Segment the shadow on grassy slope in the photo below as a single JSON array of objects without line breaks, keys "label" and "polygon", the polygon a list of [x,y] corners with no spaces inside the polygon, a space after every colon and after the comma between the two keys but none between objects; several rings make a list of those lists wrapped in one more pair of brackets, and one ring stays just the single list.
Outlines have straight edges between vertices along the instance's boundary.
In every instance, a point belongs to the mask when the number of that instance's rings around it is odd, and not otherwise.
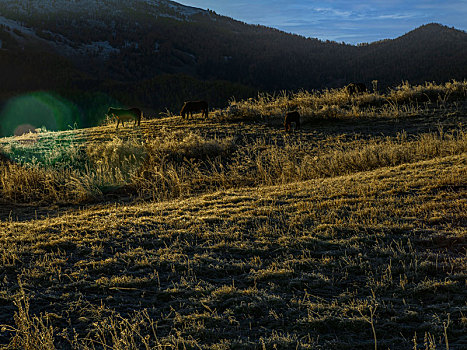
[{"label": "shadow on grassy slope", "polygon": [[465,230],[466,160],[464,154],[333,178],[319,179],[270,187],[232,189],[171,202],[156,202],[83,208],[56,217],[20,222],[0,222],[0,247],[3,282],[0,298],[4,311],[0,317],[0,324],[8,324],[1,340],[12,348],[36,348],[51,341],[59,349],[150,348],[239,348],[320,349],[368,349],[374,346],[373,325],[379,347],[397,350],[419,346],[444,348],[446,339],[452,348],[461,348],[465,340],[465,299],[466,239]]}]

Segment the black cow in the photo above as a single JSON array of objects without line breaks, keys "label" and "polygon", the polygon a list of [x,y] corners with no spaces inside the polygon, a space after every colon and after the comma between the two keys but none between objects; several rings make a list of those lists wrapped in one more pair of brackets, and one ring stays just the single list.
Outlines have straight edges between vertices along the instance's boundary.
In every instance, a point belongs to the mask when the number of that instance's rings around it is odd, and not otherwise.
[{"label": "black cow", "polygon": [[124,126],[124,122],[127,121],[134,120],[135,122],[135,126],[138,125],[139,127],[143,114],[141,110],[137,108],[134,108],[126,109],[109,107],[107,114],[108,117],[112,117],[116,118],[117,122],[116,130],[117,129],[120,122],[122,123],[122,126]]},{"label": "black cow", "polygon": [[300,128],[300,114],[296,111],[292,111],[294,112],[290,112],[286,113],[285,117],[284,122],[285,131],[287,132],[291,131],[292,127],[292,123],[295,123],[295,130],[301,129]]},{"label": "black cow", "polygon": [[189,112],[191,118],[193,114],[193,113],[200,112],[202,112],[202,114],[206,119],[208,116],[208,103],[205,101],[189,101],[185,102],[181,110],[180,114],[183,118],[187,118],[186,117]]}]

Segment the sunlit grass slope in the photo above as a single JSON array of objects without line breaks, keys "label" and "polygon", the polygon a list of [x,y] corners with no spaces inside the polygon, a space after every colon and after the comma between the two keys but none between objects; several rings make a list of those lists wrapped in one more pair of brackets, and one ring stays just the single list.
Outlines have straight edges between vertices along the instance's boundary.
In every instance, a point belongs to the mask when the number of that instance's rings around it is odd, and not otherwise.
[{"label": "sunlit grass slope", "polygon": [[[343,97],[344,91],[306,93],[310,98],[343,99],[340,108],[359,112],[343,116],[314,114],[333,104],[319,103],[305,112],[304,105],[287,106],[285,95],[232,103],[228,109],[212,113],[211,119],[184,119],[172,115],[143,122],[140,127],[127,126],[116,131],[113,124],[88,129],[38,133],[0,140],[3,155],[0,159],[0,326],[0,345],[12,349],[275,349],[461,349],[467,346],[467,254],[467,150],[465,93],[446,93],[450,85],[425,84],[425,88],[441,90],[435,94],[424,91],[420,96],[395,103],[389,92],[379,107],[356,103],[377,93]],[[305,123],[300,131],[285,133],[281,124],[284,111],[299,108]],[[422,87],[404,87],[406,95],[415,96]],[[264,113],[276,100],[277,112]],[[289,95],[289,104],[297,98]]]},{"label": "sunlit grass slope", "polygon": [[[241,347],[318,348],[367,349],[374,345],[373,326],[378,344],[384,348],[399,349],[411,347],[416,342],[421,346],[429,339],[441,349],[448,339],[453,349],[466,345],[466,311],[465,297],[467,262],[466,254],[466,156],[452,156],[347,176],[253,189],[233,189],[178,201],[115,206],[111,205],[68,211],[25,221],[2,221],[1,238],[3,323],[12,325],[3,336],[14,335],[13,344],[20,345],[26,342],[55,341],[56,347],[101,348],[103,343],[116,348],[165,348],[220,348]],[[26,302],[33,317],[25,315]]]},{"label": "sunlit grass slope", "polygon": [[[113,124],[87,129],[27,134],[18,138],[5,138],[0,140],[0,150],[14,162],[0,165],[0,196],[9,202],[24,203],[79,203],[103,200],[106,196],[125,193],[132,197],[161,200],[183,197],[215,190],[243,186],[270,185],[345,174],[466,152],[467,140],[464,128],[466,106],[467,82],[451,82],[443,85],[429,84],[414,87],[405,84],[385,94],[374,92],[350,96],[344,89],[319,92],[263,96],[245,101],[231,101],[230,106],[224,110],[213,111],[209,119],[184,120],[169,113],[165,118],[143,121],[141,127],[116,130]],[[287,134],[282,131],[283,116],[287,110],[299,110],[302,117],[303,130],[299,133]]]}]

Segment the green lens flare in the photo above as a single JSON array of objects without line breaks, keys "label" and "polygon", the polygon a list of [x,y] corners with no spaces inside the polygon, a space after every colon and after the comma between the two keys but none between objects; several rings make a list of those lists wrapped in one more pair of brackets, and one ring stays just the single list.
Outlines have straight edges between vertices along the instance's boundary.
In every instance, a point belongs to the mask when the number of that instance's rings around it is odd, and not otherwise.
[{"label": "green lens flare", "polygon": [[65,130],[75,122],[78,118],[79,112],[77,107],[69,101],[55,94],[44,92],[36,92],[16,97],[9,100],[3,109],[0,114],[0,134],[3,136],[10,136],[21,133],[25,130],[29,131],[34,128],[45,127],[49,131]]}]

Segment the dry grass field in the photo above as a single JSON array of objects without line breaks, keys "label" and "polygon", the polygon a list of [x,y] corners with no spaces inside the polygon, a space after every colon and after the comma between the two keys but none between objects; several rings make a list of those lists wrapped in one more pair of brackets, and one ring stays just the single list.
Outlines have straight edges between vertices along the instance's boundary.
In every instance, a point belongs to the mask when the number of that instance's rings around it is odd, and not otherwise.
[{"label": "dry grass field", "polygon": [[[385,94],[374,92],[350,97],[342,90],[259,96],[247,101],[231,101],[228,109],[212,112],[209,119],[185,119],[171,115],[142,121],[141,127],[126,126],[116,131],[114,123],[88,129],[38,133],[0,139],[0,150],[7,159],[0,164],[0,345],[6,349],[456,349],[467,349],[467,137],[465,126],[467,111],[467,82],[451,82],[443,85],[401,86]],[[302,116],[302,129],[291,133],[283,132],[282,117],[287,110],[298,110]]]}]

